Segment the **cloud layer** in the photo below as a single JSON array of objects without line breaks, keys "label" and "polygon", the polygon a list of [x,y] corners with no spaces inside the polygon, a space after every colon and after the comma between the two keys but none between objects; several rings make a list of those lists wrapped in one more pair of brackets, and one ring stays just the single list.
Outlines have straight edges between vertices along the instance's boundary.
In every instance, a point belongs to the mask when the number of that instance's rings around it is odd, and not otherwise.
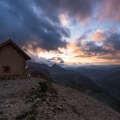
[{"label": "cloud layer", "polygon": [[31,41],[34,41],[38,43],[36,47],[40,47],[47,50],[55,50],[59,48],[60,47],[66,47],[67,43],[63,38],[66,37],[70,37],[70,33],[69,28],[66,27],[61,25],[59,17],[60,14],[65,13],[74,18],[75,17],[76,19],[84,21],[86,19],[90,16],[91,16],[93,10],[93,6],[94,0],[88,1],[90,0],[80,0],[82,1],[77,0],[73,3],[72,1],[68,0],[57,0],[59,1],[53,0],[30,0],[32,1],[26,0],[14,1],[8,0],[4,0],[6,1],[0,1],[0,19],[1,17],[0,24],[0,38],[1,42],[2,42],[10,38],[14,40],[17,43],[22,45],[27,43]]},{"label": "cloud layer", "polygon": [[[51,61],[57,61],[64,64],[67,59],[66,57],[71,58],[68,56],[77,57],[96,57],[100,59],[104,59],[117,60],[120,58],[120,35],[119,30],[114,30],[114,32],[109,30],[100,29],[101,26],[97,26],[98,28],[97,30],[93,29],[94,25],[89,24],[92,20],[96,20],[102,22],[107,21],[112,21],[113,24],[118,24],[120,21],[120,17],[119,13],[120,9],[120,0],[75,0],[74,2],[71,0],[30,0],[32,1],[26,0],[21,0],[17,1],[13,0],[1,0],[0,3],[0,43],[1,43],[9,39],[13,39],[17,44],[24,48],[27,52],[37,54],[42,52],[46,52],[54,51],[53,53],[57,55],[47,58]],[[91,30],[86,30],[81,33],[80,37],[71,42],[66,39],[71,38],[71,27],[68,21],[71,21],[81,25],[88,25],[83,27],[85,28],[89,27]],[[56,56],[60,53],[60,57]],[[76,31],[79,32],[79,30]]]},{"label": "cloud layer", "polygon": [[[66,28],[61,26],[58,17],[54,15],[52,16],[51,14],[47,14],[48,11],[44,11],[44,9],[41,9],[40,6],[36,6],[34,2],[29,2],[28,0],[24,1],[23,0],[19,1],[15,1],[5,0],[7,1],[3,1],[0,5],[1,10],[0,11],[0,16],[1,20],[0,21],[1,30],[0,35],[0,40],[2,41],[6,40],[10,38],[14,40],[16,42],[22,45],[31,41],[36,41],[34,42],[38,43],[36,47],[40,47],[47,50],[55,50],[59,48],[57,47],[66,47],[67,42],[61,38],[65,37],[63,36],[68,37],[70,36],[69,29]],[[40,10],[41,12],[40,14],[39,12]]]},{"label": "cloud layer", "polygon": [[[104,42],[101,38],[102,42],[103,43],[99,44],[95,43],[99,41],[91,41],[83,42],[85,41],[80,39],[79,40],[79,45],[77,41],[76,43],[76,47],[73,48],[76,49],[77,54],[78,53],[76,57],[95,57],[99,59],[103,59],[117,61],[119,64],[120,56],[120,35],[119,33],[115,33],[109,32],[107,30],[107,34],[108,35],[104,36]],[[84,44],[82,43],[84,42]],[[79,50],[78,48],[79,46]],[[96,32],[95,33],[96,35]],[[79,52],[80,51],[82,52]]]}]

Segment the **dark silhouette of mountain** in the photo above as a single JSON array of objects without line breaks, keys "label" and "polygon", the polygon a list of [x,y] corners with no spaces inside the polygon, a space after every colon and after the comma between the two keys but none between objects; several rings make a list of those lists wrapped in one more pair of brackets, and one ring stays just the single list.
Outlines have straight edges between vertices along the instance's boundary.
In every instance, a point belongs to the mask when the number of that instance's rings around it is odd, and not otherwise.
[{"label": "dark silhouette of mountain", "polygon": [[102,75],[106,75],[106,74],[105,70],[101,69],[89,68],[77,68],[79,69],[75,69],[84,75],[89,77],[93,79],[97,79],[98,78],[102,76],[100,75],[104,76]]},{"label": "dark silhouette of mountain", "polygon": [[[85,77],[84,76],[80,74],[81,73],[75,71],[69,70],[67,71],[66,69],[66,71],[61,73],[53,74],[52,75],[53,78],[55,83],[63,84],[68,86],[73,87],[75,84],[75,79],[79,78],[80,76],[81,79]],[[77,84],[77,83],[76,82],[76,84]]]},{"label": "dark silhouette of mountain", "polygon": [[75,86],[76,89],[90,96],[91,96],[99,101],[112,108],[115,110],[120,112],[120,100],[119,102],[120,98],[120,91],[115,91],[108,89],[105,88],[97,85],[93,80],[89,79],[90,78],[84,79],[79,78],[75,81],[78,81],[76,82],[77,84]]},{"label": "dark silhouette of mountain", "polygon": [[94,98],[105,104],[110,107],[114,109],[115,110],[120,111],[120,104],[118,94],[116,94],[115,96],[114,91],[112,91],[103,87],[99,86],[90,78],[81,74],[79,71],[71,70],[67,70],[63,68],[56,64],[53,64],[51,67],[45,64],[33,63],[29,63],[28,65],[30,70],[31,68],[33,72],[35,70],[39,71],[39,70],[43,72],[44,74],[48,75],[52,78],[54,83],[65,85],[78,90],[79,91],[83,92],[83,93],[93,97]]},{"label": "dark silhouette of mountain", "polygon": [[67,72],[67,70],[63,68],[56,64],[54,64],[50,67],[50,71],[48,71],[52,74],[65,73]]},{"label": "dark silhouette of mountain", "polygon": [[49,69],[49,66],[45,64],[41,64],[34,62],[27,62],[28,69],[27,70],[28,74],[34,73],[36,70],[36,73],[40,73],[45,75],[49,77],[51,77],[51,75],[48,69]]},{"label": "dark silhouette of mountain", "polygon": [[67,71],[65,69],[61,67],[56,64],[53,64],[51,67],[44,63],[45,64],[42,64],[34,62],[27,62],[27,66],[29,66],[30,70],[40,70],[44,72],[45,74],[49,74],[47,73],[51,74],[62,73]]},{"label": "dark silhouette of mountain", "polygon": [[90,78],[94,80],[98,79],[102,76],[107,76],[105,75],[110,74],[108,73],[114,69],[118,68],[118,65],[109,65],[111,66],[103,65],[89,65],[91,66],[87,66],[73,67],[67,67],[67,69],[74,70],[78,71],[82,74],[89,77]]},{"label": "dark silhouette of mountain", "polygon": [[110,89],[119,89],[120,91],[120,67],[116,67],[118,68],[115,68],[108,72],[110,73],[106,75],[101,77],[100,78],[96,80],[96,83],[101,85],[102,86],[106,87]]}]

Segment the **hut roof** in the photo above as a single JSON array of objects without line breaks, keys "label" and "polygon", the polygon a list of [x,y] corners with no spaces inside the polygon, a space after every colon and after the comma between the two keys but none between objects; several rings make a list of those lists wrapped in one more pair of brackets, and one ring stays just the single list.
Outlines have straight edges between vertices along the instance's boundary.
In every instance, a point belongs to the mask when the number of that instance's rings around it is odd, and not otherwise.
[{"label": "hut roof", "polygon": [[1,44],[0,45],[0,49],[5,46],[7,45],[11,45],[16,49],[24,56],[26,60],[30,60],[31,59],[23,50],[10,39],[6,41]]}]

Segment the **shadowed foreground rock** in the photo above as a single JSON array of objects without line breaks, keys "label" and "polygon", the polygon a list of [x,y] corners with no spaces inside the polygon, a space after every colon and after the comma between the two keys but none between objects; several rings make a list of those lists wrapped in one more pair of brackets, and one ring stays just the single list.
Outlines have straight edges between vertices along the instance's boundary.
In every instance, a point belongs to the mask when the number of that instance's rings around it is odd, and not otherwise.
[{"label": "shadowed foreground rock", "polygon": [[[94,99],[68,87],[63,86],[55,84],[48,84],[45,80],[34,78],[29,78],[31,79],[21,80],[10,80],[0,81],[0,120],[120,120],[120,114],[116,112],[99,102]],[[51,90],[55,92],[48,91]],[[49,88],[50,85],[50,90]]]}]

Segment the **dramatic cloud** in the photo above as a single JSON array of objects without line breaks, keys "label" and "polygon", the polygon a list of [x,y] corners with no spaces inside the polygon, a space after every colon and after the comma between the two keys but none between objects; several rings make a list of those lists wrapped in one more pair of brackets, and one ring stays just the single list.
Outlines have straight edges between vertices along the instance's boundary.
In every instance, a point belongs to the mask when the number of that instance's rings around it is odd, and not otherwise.
[{"label": "dramatic cloud", "polygon": [[63,64],[64,63],[63,59],[59,57],[52,57],[54,58],[50,58],[49,60],[55,63],[57,63],[60,64],[58,63]]},{"label": "dramatic cloud", "polygon": [[97,30],[97,32],[96,30],[94,34],[93,32],[92,39],[94,41],[99,42],[105,40],[107,36],[107,33],[102,30]]},{"label": "dramatic cloud", "polygon": [[101,58],[103,59],[107,64],[108,60],[113,62],[118,61],[120,57],[120,27],[118,23],[120,22],[120,17],[119,13],[120,9],[120,0],[75,0],[74,2],[71,0],[30,0],[32,1],[26,0],[1,0],[0,3],[0,43],[1,43],[9,39],[11,39],[19,45],[29,54],[38,61],[40,59],[50,64],[56,62],[61,64],[65,64],[65,63],[69,64],[74,63],[74,64],[85,63],[102,62]]},{"label": "dramatic cloud", "polygon": [[[87,20],[88,20],[88,19],[92,14],[94,9],[94,5],[100,0],[95,1],[97,0],[75,0],[74,2],[71,0],[56,0],[58,1],[54,0],[44,0],[44,6],[43,4],[44,8],[46,4],[50,10],[50,12],[53,12],[55,10],[60,12],[61,13],[65,13],[67,14],[71,17],[83,22]],[[37,0],[39,5],[40,3],[41,5],[41,1],[39,0]],[[50,9],[51,5],[52,7],[54,8]]]},{"label": "dramatic cloud", "polygon": [[30,0],[25,0],[15,1],[8,0],[4,1],[0,1],[0,19],[1,17],[0,24],[0,38],[1,42],[2,42],[10,38],[20,45],[24,45],[28,43],[29,42],[33,42],[33,41],[37,43],[36,45],[33,45],[33,49],[35,49],[39,47],[46,50],[56,50],[60,47],[66,47],[67,43],[63,38],[65,37],[69,37],[70,36],[70,32],[68,28],[64,26],[65,27],[61,26],[61,21],[63,25],[67,24],[67,20],[64,14],[64,13],[76,19],[84,21],[84,20],[88,19],[88,17],[92,15],[93,9],[94,0],[88,1],[90,0],[80,0],[82,1],[77,0],[73,2],[68,0],[57,0],[59,1],[53,0],[34,0],[28,1]]},{"label": "dramatic cloud", "polygon": [[[59,18],[56,14],[52,16],[51,14],[48,15],[44,9],[39,8],[41,7],[39,6],[35,6],[35,5],[34,1],[29,2],[28,0],[24,1],[23,0],[17,1],[13,1],[8,0],[1,2],[0,7],[0,16],[1,20],[0,21],[0,38],[1,42],[6,40],[10,38],[14,40],[17,43],[22,45],[27,43],[31,41],[34,41],[38,44],[34,47],[39,47],[48,50],[55,50],[59,48],[60,47],[66,47],[67,42],[65,41],[67,40],[63,40],[63,37],[69,37],[69,29],[61,26],[60,23]],[[41,14],[40,11],[39,9],[41,9]]]},{"label": "dramatic cloud", "polygon": [[110,56],[111,60],[113,55],[113,60],[114,58],[118,58],[119,57],[120,59],[120,53],[119,55],[120,51],[120,34],[116,33],[111,33],[108,37],[107,35],[104,41],[101,42],[103,42],[102,45],[97,45],[95,40],[95,42],[93,41],[84,42],[84,46],[82,43],[84,41],[80,41],[80,52],[81,50],[84,54],[83,58],[84,57],[89,56],[89,57],[96,56],[100,56],[104,58],[104,54],[106,57],[106,55]]},{"label": "dramatic cloud", "polygon": [[89,39],[87,37],[89,36],[87,36],[90,31],[89,29],[88,31],[84,32],[80,37],[75,40],[75,43],[77,47],[84,46],[84,45],[86,41],[86,39]]},{"label": "dramatic cloud", "polygon": [[104,43],[104,45],[111,47],[111,48],[109,49],[114,50],[114,55],[115,53],[116,52],[119,50],[120,50],[120,34],[118,33],[112,33],[107,39]]}]

